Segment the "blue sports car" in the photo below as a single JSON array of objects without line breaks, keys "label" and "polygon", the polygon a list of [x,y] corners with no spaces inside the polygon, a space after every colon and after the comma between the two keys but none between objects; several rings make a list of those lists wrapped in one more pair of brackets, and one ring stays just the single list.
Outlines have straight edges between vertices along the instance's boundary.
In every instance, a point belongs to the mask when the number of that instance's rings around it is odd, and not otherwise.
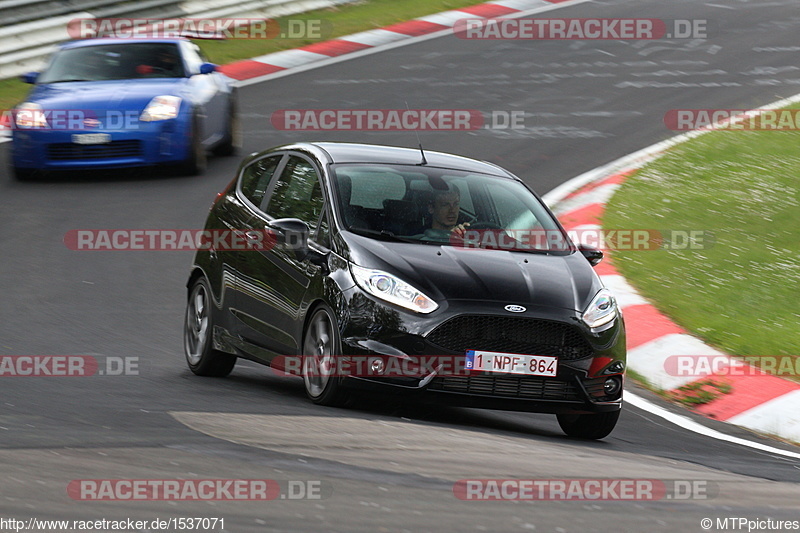
[{"label": "blue sports car", "polygon": [[201,174],[206,166],[206,151],[212,150],[219,155],[234,155],[240,141],[236,96],[232,81],[204,58],[199,48],[188,39],[111,39],[105,38],[69,42],[61,45],[51,58],[43,72],[23,75],[24,81],[35,84],[25,101],[15,108],[13,115],[11,158],[12,169],[17,179],[25,179],[37,171],[170,165],[187,175]]}]

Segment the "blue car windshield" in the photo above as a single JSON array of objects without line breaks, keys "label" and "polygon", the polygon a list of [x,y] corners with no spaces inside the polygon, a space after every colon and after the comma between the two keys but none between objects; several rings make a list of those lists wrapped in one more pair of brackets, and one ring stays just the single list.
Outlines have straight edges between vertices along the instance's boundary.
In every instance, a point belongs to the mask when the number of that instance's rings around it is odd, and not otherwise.
[{"label": "blue car windshield", "polygon": [[540,253],[568,254],[575,250],[575,246],[541,202],[521,183],[513,179],[474,173],[420,166],[361,164],[338,164],[333,167],[338,210],[346,228],[351,232],[379,239],[474,248]]},{"label": "blue car windshield", "polygon": [[185,77],[186,73],[177,45],[172,43],[110,43],[105,44],[63,49],[55,54],[46,70],[39,77],[36,83],[50,83],[80,81],[93,81],[150,78],[174,78]]}]

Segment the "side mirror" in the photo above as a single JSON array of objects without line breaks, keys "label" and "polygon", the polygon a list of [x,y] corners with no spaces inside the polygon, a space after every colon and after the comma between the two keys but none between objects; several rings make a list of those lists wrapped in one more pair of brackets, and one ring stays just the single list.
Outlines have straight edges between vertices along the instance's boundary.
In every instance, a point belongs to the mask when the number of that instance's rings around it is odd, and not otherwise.
[{"label": "side mirror", "polygon": [[294,218],[275,219],[269,223],[269,228],[278,231],[277,240],[280,244],[284,245],[286,249],[294,251],[297,261],[303,261],[307,259],[313,264],[319,266],[323,266],[327,264],[327,255],[323,254],[311,249],[308,245],[308,238],[310,230],[307,224],[301,220]]},{"label": "side mirror", "polygon": [[288,249],[298,251],[306,250],[308,246],[307,242],[309,233],[309,226],[304,222],[295,218],[286,218],[282,219],[276,219],[269,223],[269,227],[278,231],[278,243],[282,244]]},{"label": "side mirror", "polygon": [[217,69],[217,65],[216,65],[212,63],[204,63],[200,65],[200,74],[209,74],[215,72]]},{"label": "side mirror", "polygon": [[37,79],[39,75],[39,72],[30,72],[20,75],[20,80],[24,82],[25,83],[31,84],[35,84]]},{"label": "side mirror", "polygon": [[594,267],[601,262],[604,256],[603,251],[594,247],[583,244],[578,245],[578,249],[581,253],[589,262],[592,267]]}]

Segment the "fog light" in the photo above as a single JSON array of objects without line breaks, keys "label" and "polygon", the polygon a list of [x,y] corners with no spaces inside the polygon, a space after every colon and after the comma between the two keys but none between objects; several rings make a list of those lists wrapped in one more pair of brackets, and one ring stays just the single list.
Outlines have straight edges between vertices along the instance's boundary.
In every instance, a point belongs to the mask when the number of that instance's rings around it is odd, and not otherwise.
[{"label": "fog light", "polygon": [[620,390],[621,386],[621,381],[616,378],[608,378],[604,383],[604,392],[609,396],[613,396],[617,394]]},{"label": "fog light", "polygon": [[385,366],[384,361],[380,358],[372,358],[370,361],[370,369],[373,374],[383,374],[385,370]]},{"label": "fog light", "polygon": [[617,361],[608,367],[608,371],[610,372],[617,373],[622,373],[624,370],[624,363],[621,361]]}]

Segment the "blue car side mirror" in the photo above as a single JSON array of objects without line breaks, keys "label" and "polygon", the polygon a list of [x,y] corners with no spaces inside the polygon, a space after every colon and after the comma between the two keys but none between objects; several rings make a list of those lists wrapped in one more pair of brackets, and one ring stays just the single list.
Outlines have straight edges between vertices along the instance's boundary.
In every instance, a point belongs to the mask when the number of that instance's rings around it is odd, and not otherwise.
[{"label": "blue car side mirror", "polygon": [[25,83],[31,84],[35,84],[37,79],[39,75],[39,72],[27,72],[29,73],[22,74],[20,77],[21,81]]},{"label": "blue car side mirror", "polygon": [[216,71],[218,66],[212,63],[203,63],[200,67],[200,74],[209,74]]}]

